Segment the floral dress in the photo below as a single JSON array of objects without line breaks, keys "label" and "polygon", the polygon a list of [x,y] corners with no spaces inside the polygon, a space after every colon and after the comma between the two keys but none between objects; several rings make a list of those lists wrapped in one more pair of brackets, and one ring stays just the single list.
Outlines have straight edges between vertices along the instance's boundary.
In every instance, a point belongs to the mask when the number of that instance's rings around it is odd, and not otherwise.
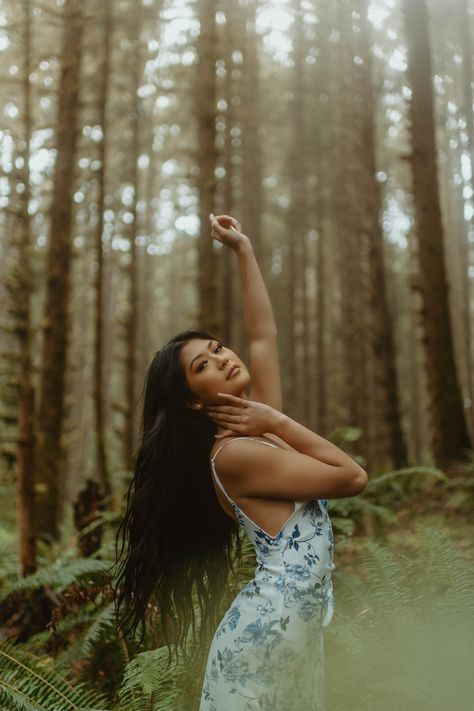
[{"label": "floral dress", "polygon": [[[332,559],[334,546],[331,522],[327,510],[328,500],[296,501],[294,511],[275,537],[269,535],[250,519],[232,500],[223,487],[215,470],[214,461],[221,447],[242,437],[227,440],[216,452],[211,463],[216,482],[232,506],[240,524],[255,547],[257,562],[254,578],[238,593],[216,629],[209,651],[199,711],[324,711],[324,665],[323,630],[331,621],[334,609],[331,575],[334,566]],[[255,439],[263,444],[278,447],[264,440]]]}]

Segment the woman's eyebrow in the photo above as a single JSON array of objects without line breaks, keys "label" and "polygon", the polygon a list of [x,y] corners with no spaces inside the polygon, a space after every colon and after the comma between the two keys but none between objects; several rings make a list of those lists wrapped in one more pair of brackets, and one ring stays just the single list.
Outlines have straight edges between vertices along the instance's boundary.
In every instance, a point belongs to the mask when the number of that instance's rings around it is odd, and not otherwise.
[{"label": "woman's eyebrow", "polygon": [[[202,353],[193,358],[190,364],[189,371],[191,371],[192,366],[195,360],[196,360],[204,355],[206,355]],[[208,349],[210,349],[213,342],[212,338],[208,343],[207,346]]]}]

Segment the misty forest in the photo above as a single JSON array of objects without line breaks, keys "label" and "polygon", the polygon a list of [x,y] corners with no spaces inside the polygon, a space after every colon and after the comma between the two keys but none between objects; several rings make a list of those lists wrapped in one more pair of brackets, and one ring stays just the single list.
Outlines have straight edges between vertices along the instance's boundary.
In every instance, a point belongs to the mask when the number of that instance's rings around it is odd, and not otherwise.
[{"label": "misty forest", "polygon": [[[474,237],[473,0],[0,0],[0,491],[0,711],[121,710],[197,711],[207,650],[186,661],[177,657],[169,667],[157,608],[151,607],[145,639],[138,643],[116,624],[111,593],[116,537],[139,430],[144,379],[152,355],[178,331],[196,327],[216,334],[247,362],[248,347],[237,261],[233,251],[211,237],[208,214],[235,216],[250,240],[270,296],[276,322],[285,414],[340,446],[367,470],[369,483],[360,496],[329,501],[335,540],[335,618],[325,634],[326,711],[469,711],[473,698],[474,612],[473,520],[474,508]],[[243,563],[230,575],[228,596],[215,602],[223,611],[255,569],[255,552],[242,533]]]}]

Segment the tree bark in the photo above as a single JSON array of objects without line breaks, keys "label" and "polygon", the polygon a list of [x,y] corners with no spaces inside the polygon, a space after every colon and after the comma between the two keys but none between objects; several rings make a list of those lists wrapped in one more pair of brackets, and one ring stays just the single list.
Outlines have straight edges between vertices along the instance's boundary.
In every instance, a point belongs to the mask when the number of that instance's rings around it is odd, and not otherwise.
[{"label": "tree bark", "polygon": [[293,0],[294,27],[293,72],[292,132],[288,165],[288,173],[290,180],[290,205],[288,225],[289,252],[290,260],[289,264],[288,301],[292,310],[289,320],[289,330],[288,337],[290,378],[289,383],[292,395],[292,410],[297,420],[308,424],[310,395],[308,387],[308,305],[306,275],[308,216],[308,198],[307,187],[309,167],[307,159],[308,149],[306,90],[306,60],[307,45],[301,0]]},{"label": "tree bark", "polygon": [[33,290],[33,279],[30,254],[31,244],[31,236],[29,210],[30,194],[30,172],[29,167],[32,126],[31,99],[31,87],[30,83],[32,42],[31,37],[31,0],[23,0],[23,73],[22,82],[23,104],[23,150],[21,156],[23,160],[23,178],[24,190],[21,197],[21,237],[19,251],[19,261],[20,287],[18,291],[17,304],[19,323],[18,331],[20,342],[20,378],[18,402],[18,431],[19,437],[17,483],[17,524],[19,533],[20,575],[24,577],[36,570],[36,544],[34,532],[34,451],[35,439],[34,424],[35,394],[32,382],[32,346],[31,301]]},{"label": "tree bark", "polygon": [[140,46],[141,18],[141,0],[134,0],[132,26],[133,37],[132,76],[132,102],[131,121],[132,143],[130,149],[130,159],[128,169],[129,180],[133,187],[133,201],[129,208],[132,217],[129,229],[130,258],[127,264],[128,296],[128,307],[125,326],[125,411],[124,446],[125,466],[130,467],[132,462],[137,434],[137,425],[135,408],[137,391],[136,374],[137,313],[138,297],[138,267],[137,242],[138,228],[137,219],[138,183],[139,135],[140,125],[140,104],[138,94],[141,75],[141,50]]},{"label": "tree bark", "polygon": [[111,0],[104,0],[103,9],[102,61],[100,71],[101,79],[99,93],[99,120],[102,131],[102,139],[99,145],[99,155],[100,167],[98,173],[98,220],[95,236],[95,247],[97,267],[95,274],[95,332],[94,355],[94,389],[93,394],[95,418],[95,431],[98,481],[100,486],[100,495],[105,496],[111,493],[107,463],[105,436],[104,395],[103,341],[104,333],[104,264],[103,243],[105,196],[105,188],[107,161],[106,143],[107,133],[107,110],[109,90],[110,60],[112,31],[113,27],[112,23]]},{"label": "tree bark", "polygon": [[245,119],[242,125],[242,151],[243,155],[242,174],[243,205],[242,223],[250,235],[255,255],[263,274],[265,274],[265,260],[262,230],[262,143],[260,132],[260,116],[261,112],[260,101],[260,72],[257,40],[258,36],[255,29],[257,5],[256,0],[250,0],[240,10],[243,14],[243,43],[242,80],[242,99],[245,112]]},{"label": "tree bark", "polygon": [[[472,79],[472,59],[471,24],[467,0],[460,0],[460,8],[459,19],[463,64],[463,110],[465,114],[471,172],[471,187],[474,191],[474,125]],[[469,239],[467,235],[462,243],[462,252],[464,267],[462,282],[463,299],[464,351],[466,361],[467,387],[470,404],[470,431],[471,439],[474,438],[474,383],[473,374],[474,358],[472,342],[472,330],[471,321],[472,317],[471,298],[470,269],[472,258]],[[474,219],[472,216],[468,224],[468,231],[474,231]]]},{"label": "tree bark", "polygon": [[412,91],[410,105],[412,148],[411,162],[413,179],[419,262],[422,281],[424,350],[429,391],[429,405],[432,433],[432,452],[438,466],[444,466],[455,460],[466,459],[466,450],[471,444],[467,430],[460,389],[455,364],[451,323],[448,305],[448,285],[446,276],[444,239],[439,197],[434,122],[431,60],[428,30],[428,16],[425,0],[403,0],[408,54],[408,75]]},{"label": "tree bark", "polygon": [[37,464],[35,489],[36,499],[36,530],[38,535],[49,540],[59,538],[59,527],[62,465],[64,460],[61,441],[64,412],[64,389],[68,336],[68,316],[71,249],[72,198],[76,149],[77,122],[79,107],[79,88],[83,25],[82,20],[82,3],[78,0],[67,0],[65,4],[61,59],[61,74],[59,86],[56,143],[57,149],[46,272],[46,293],[43,320],[42,368],[38,422]]},{"label": "tree bark", "polygon": [[198,240],[198,287],[199,309],[199,327],[211,333],[218,333],[220,312],[218,305],[216,258],[210,232],[209,214],[215,211],[216,178],[215,173],[217,158],[217,151],[215,143],[216,105],[216,46],[217,38],[215,17],[217,8],[216,0],[202,0],[197,4],[200,32],[197,42],[198,61],[196,68],[195,104],[196,108],[198,135],[198,159],[199,177],[198,182],[199,202],[200,234]]},{"label": "tree bark", "polygon": [[[241,18],[241,9],[231,2],[226,8],[226,22],[224,39],[222,46],[226,70],[224,89],[224,97],[226,102],[225,119],[225,134],[223,150],[223,160],[225,172],[223,191],[223,213],[233,215],[236,208],[235,190],[235,180],[239,178],[234,168],[233,156],[236,152],[233,148],[232,130],[237,123],[238,116],[234,104],[234,97],[238,95],[239,82],[234,79],[233,74],[234,65],[233,58],[233,52],[239,49]],[[222,336],[224,343],[236,347],[237,340],[236,331],[237,327],[236,318],[237,313],[236,304],[233,294],[236,287],[234,276],[235,262],[231,249],[223,249],[221,254],[222,266],[222,308],[221,312]],[[245,217],[239,216],[244,232],[248,233],[251,238],[250,227],[246,225]]]},{"label": "tree bark", "polygon": [[361,437],[352,444],[352,451],[359,456],[368,451],[369,431],[368,403],[369,399],[368,375],[367,318],[367,257],[366,240],[362,239],[360,197],[359,193],[361,150],[358,142],[360,138],[355,123],[358,117],[355,98],[352,37],[352,4],[346,0],[338,5],[338,28],[341,33],[339,64],[339,113],[335,138],[337,142],[336,205],[337,212],[334,217],[337,228],[337,244],[340,281],[341,304],[339,337],[341,341],[342,356],[340,366],[344,374],[342,397],[346,415],[346,426],[361,429]]},{"label": "tree bark", "polygon": [[376,178],[375,113],[372,85],[372,65],[368,19],[368,0],[358,0],[357,9],[360,16],[360,39],[359,54],[363,61],[359,67],[359,85],[363,99],[359,105],[360,119],[361,159],[360,165],[363,177],[359,186],[361,207],[362,237],[368,241],[369,259],[369,301],[370,315],[369,338],[373,363],[375,407],[377,414],[373,443],[373,464],[380,468],[400,468],[407,465],[407,451],[401,424],[392,315],[388,304],[384,257],[384,240],[380,222],[381,203],[379,187]]}]

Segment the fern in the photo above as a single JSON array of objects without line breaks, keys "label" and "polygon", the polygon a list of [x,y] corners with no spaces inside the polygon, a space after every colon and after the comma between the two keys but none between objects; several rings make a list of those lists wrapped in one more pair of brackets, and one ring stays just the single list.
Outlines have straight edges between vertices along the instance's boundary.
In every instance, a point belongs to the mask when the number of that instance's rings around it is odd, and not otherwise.
[{"label": "fern", "polygon": [[105,638],[116,630],[115,625],[115,612],[113,602],[104,606],[96,608],[95,614],[89,616],[88,622],[91,622],[85,629],[64,652],[60,655],[60,666],[66,668],[74,662],[87,657],[92,657],[96,646],[103,642]]},{"label": "fern", "polygon": [[127,667],[124,676],[119,692],[119,697],[121,704],[129,697],[131,692],[135,691],[135,701],[139,698],[148,703],[147,709],[161,711],[174,711],[182,695],[180,684],[185,673],[185,668],[182,662],[177,661],[167,669],[167,661],[168,655],[167,648],[161,647],[155,650],[143,652],[133,659]]},{"label": "fern", "polygon": [[15,647],[12,642],[4,641],[0,647],[0,701],[5,704],[4,708],[10,708],[20,711],[97,711],[106,709],[103,697],[94,690],[86,689],[81,683],[73,687],[64,676],[60,675],[54,668],[51,660],[37,657],[23,647]]},{"label": "fern", "polygon": [[21,578],[6,585],[0,594],[0,601],[2,601],[8,596],[14,593],[27,590],[32,590],[45,585],[58,592],[62,591],[74,583],[87,579],[94,576],[101,575],[108,572],[113,564],[111,561],[103,560],[97,560],[89,558],[80,558],[75,560],[65,561],[58,560],[54,563],[25,578]]},{"label": "fern", "polygon": [[422,466],[416,466],[408,467],[393,471],[387,472],[369,480],[367,487],[368,490],[377,488],[381,485],[401,477],[411,477],[411,480],[414,481],[413,475],[426,475],[435,479],[446,481],[448,481],[448,478],[441,470],[434,467]]},{"label": "fern", "polygon": [[416,545],[409,550],[389,548],[371,540],[360,543],[360,552],[357,558],[357,574],[346,572],[334,573],[336,606],[333,620],[326,633],[329,639],[328,686],[329,711],[349,707],[354,711],[399,711],[400,707],[407,711],[466,711],[470,706],[474,691],[469,666],[474,655],[474,572],[472,563],[452,540],[441,530],[415,521],[413,527]]}]

